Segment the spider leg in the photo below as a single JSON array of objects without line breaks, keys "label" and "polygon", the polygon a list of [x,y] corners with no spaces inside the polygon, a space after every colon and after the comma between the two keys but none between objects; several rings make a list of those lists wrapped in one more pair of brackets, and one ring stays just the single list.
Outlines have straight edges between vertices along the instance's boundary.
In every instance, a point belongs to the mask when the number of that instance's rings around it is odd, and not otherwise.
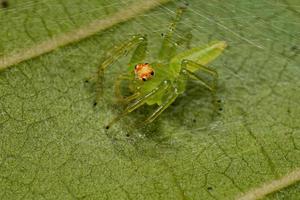
[{"label": "spider leg", "polygon": [[[146,37],[142,35],[133,35],[131,39],[127,40],[118,46],[113,48],[112,49],[108,51],[108,53],[104,56],[103,61],[99,67],[98,68],[98,72],[100,72],[104,71],[107,67],[111,65],[119,59],[120,57],[125,55],[131,50],[135,47],[144,42],[146,42]],[[137,51],[134,52],[137,53]]]},{"label": "spider leg", "polygon": [[[190,76],[196,79],[204,86],[211,91],[215,91],[215,87],[216,89],[218,75],[216,71],[215,70],[198,63],[190,60],[185,60],[187,59],[183,60],[181,64],[182,66],[182,70],[183,70]],[[205,72],[209,74],[213,77],[213,83],[211,86],[204,81],[200,76],[190,70],[189,71],[189,66],[194,68],[196,67],[200,70]]]},{"label": "spider leg", "polygon": [[121,88],[121,84],[123,80],[127,80],[132,81],[132,76],[131,78],[129,73],[124,73],[120,75],[119,75],[114,84],[114,87],[115,95],[118,101],[123,102],[127,102],[133,100],[135,96],[138,96],[138,93],[134,93],[133,95],[126,97],[123,95],[122,96]]},{"label": "spider leg", "polygon": [[147,39],[148,38],[144,37],[144,40],[139,43],[132,55],[131,59],[129,63],[130,66],[135,66],[137,64],[141,63],[145,60],[147,51],[147,48],[148,44]]},{"label": "spider leg", "polygon": [[139,94],[141,93],[138,92],[134,93],[131,95],[123,98],[122,101],[125,103],[131,102],[131,101],[136,99],[141,95]]},{"label": "spider leg", "polygon": [[163,91],[167,90],[170,86],[171,82],[167,80],[166,80],[161,83],[154,89],[148,93],[144,95],[143,95],[136,99],[133,103],[129,104],[123,112],[112,120],[107,126],[104,127],[107,129],[109,129],[114,123],[118,121],[123,117],[141,106],[146,103],[146,101],[152,97],[156,94]]},{"label": "spider leg", "polygon": [[[144,49],[147,45],[147,41],[145,36],[141,35],[135,35],[130,39],[125,41],[118,46],[115,47],[109,50],[106,55],[102,58],[102,62],[98,68],[97,74],[96,79],[97,77],[96,88],[96,101],[94,105],[96,105],[100,98],[102,90],[103,76],[105,69],[112,65],[113,64],[122,56],[126,55],[129,51],[134,49],[136,46],[136,49],[132,57],[138,57],[137,54],[142,57],[139,59],[144,59],[143,54],[146,54],[142,52],[139,51]],[[142,45],[144,48],[139,47]]]},{"label": "spider leg", "polygon": [[148,124],[154,121],[165,109],[169,107],[171,103],[173,103],[178,96],[180,94],[177,92],[177,88],[173,87],[171,88],[173,89],[170,93],[170,94],[164,102],[160,105],[158,107],[144,122],[143,124],[142,122],[142,126],[145,126],[143,125]]},{"label": "spider leg", "polygon": [[167,60],[171,58],[175,53],[175,47],[172,41],[172,38],[178,23],[181,20],[182,16],[183,13],[186,8],[187,7],[182,6],[177,9],[175,18],[174,18],[169,26],[168,32],[164,35],[164,37],[161,48],[159,52],[159,59],[163,60]]},{"label": "spider leg", "polygon": [[[194,69],[195,67],[202,71],[204,71],[210,74],[214,77],[217,78],[218,76],[217,71],[213,69],[199,63],[195,62],[191,60],[184,59],[182,62],[182,64],[185,68],[189,69],[189,66],[193,67]],[[190,71],[192,71],[191,69]]]},{"label": "spider leg", "polygon": [[183,46],[184,45],[186,49],[190,49],[191,47],[191,41],[193,36],[191,32],[189,31],[188,33],[184,34],[184,36],[179,39],[176,43],[176,44],[181,46],[181,45]]}]

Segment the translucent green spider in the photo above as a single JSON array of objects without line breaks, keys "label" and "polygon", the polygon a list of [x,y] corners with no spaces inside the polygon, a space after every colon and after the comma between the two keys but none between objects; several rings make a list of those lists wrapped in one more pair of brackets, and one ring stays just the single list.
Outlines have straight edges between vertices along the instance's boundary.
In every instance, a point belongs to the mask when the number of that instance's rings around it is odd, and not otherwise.
[{"label": "translucent green spider", "polygon": [[[176,53],[176,44],[172,42],[173,34],[176,27],[182,16],[182,14],[185,9],[183,6],[177,9],[177,14],[170,25],[168,31],[165,35],[156,61],[149,63],[145,63],[147,47],[147,39],[145,35],[136,35],[110,50],[103,60],[102,64],[98,67],[97,99],[99,99],[102,86],[104,71],[122,56],[127,55],[129,51],[133,51],[127,72],[120,75],[116,81],[115,90],[117,97],[125,102],[127,106],[122,113],[105,126],[107,130],[116,122],[124,116],[130,113],[145,104],[150,105],[157,104],[158,108],[141,124],[144,125],[153,122],[177,97],[185,91],[188,78],[197,79],[199,83],[211,91],[215,91],[216,81],[218,75],[216,71],[204,65],[212,61],[220,55],[226,46],[225,41],[215,41],[203,46],[192,48],[180,53]],[[124,97],[121,93],[120,86],[125,79],[128,84],[128,88],[130,88],[132,95]],[[202,71],[212,76],[214,80],[212,84],[206,83],[195,71]]]}]

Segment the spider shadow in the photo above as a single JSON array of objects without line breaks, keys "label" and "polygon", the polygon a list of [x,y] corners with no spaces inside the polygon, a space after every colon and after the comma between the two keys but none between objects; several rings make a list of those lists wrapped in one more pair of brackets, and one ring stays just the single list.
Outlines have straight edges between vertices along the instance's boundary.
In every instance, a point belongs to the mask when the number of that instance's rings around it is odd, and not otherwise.
[{"label": "spider shadow", "polygon": [[[149,124],[143,124],[145,119],[154,111],[156,106],[151,106],[145,105],[136,110],[128,115],[123,119],[119,123],[122,130],[127,130],[128,132],[125,136],[130,137],[138,135],[153,141],[160,142],[165,142],[172,136],[166,135],[163,129],[164,124],[168,123],[168,126],[192,128],[206,127],[222,114],[222,108],[221,101],[219,97],[224,89],[221,87],[214,93],[208,90],[203,87],[199,87],[199,84],[193,81],[188,81],[187,88],[186,92],[178,97],[156,120]],[[118,109],[124,109],[120,108],[118,105]]]},{"label": "spider shadow", "polygon": [[[114,150],[119,155],[127,159],[132,159],[132,155],[138,155],[144,157],[156,158],[171,151],[175,151],[179,148],[181,148],[180,144],[174,143],[174,136],[176,133],[166,129],[172,126],[172,130],[187,129],[195,129],[209,126],[221,113],[218,110],[213,103],[214,99],[211,92],[201,87],[196,83],[192,81],[188,81],[187,89],[185,93],[176,99],[176,101],[166,109],[158,119],[151,123],[140,127],[135,127],[135,125],[141,125],[146,117],[152,113],[156,106],[144,106],[131,113],[119,122],[117,126],[107,132],[107,136],[113,145]],[[224,88],[220,87],[218,91],[221,95]],[[118,104],[118,112],[123,109]],[[193,132],[193,134],[199,134],[197,132]]]},{"label": "spider shadow", "polygon": [[119,122],[117,126],[110,129],[106,130],[106,134],[109,139],[110,140],[114,150],[118,155],[126,159],[131,160],[133,155],[142,157],[153,158],[157,158],[166,152],[177,150],[178,146],[171,143],[172,139],[170,135],[166,134],[162,130],[162,125],[161,120],[157,120],[152,123],[143,126],[139,126],[148,115],[153,112],[154,106],[143,106],[136,111],[131,113]]},{"label": "spider shadow", "polygon": [[212,92],[198,84],[196,81],[189,80],[187,83],[187,89],[184,94],[178,97],[174,103],[170,105],[166,113],[166,117],[165,118],[172,121],[172,123],[178,125],[187,129],[199,128],[203,128],[207,127],[216,120],[222,115],[222,102],[221,97],[224,90],[223,85],[218,85],[216,91]]}]

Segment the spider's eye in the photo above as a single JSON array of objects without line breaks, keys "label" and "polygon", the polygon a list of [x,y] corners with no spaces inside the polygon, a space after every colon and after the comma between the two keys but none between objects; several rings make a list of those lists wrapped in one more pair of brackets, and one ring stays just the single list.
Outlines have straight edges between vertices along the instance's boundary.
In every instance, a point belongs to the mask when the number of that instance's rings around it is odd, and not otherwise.
[{"label": "spider's eye", "polygon": [[154,75],[154,71],[152,71],[151,73],[152,77]]},{"label": "spider's eye", "polygon": [[134,68],[137,69],[137,65],[136,64]]},{"label": "spider's eye", "polygon": [[143,82],[144,81],[148,80],[146,78],[142,78]]}]

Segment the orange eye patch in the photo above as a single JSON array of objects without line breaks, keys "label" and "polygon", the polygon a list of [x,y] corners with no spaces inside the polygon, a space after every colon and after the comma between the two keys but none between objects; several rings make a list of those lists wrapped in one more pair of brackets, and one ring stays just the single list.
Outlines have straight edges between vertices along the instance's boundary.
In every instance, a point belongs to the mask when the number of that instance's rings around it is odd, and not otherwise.
[{"label": "orange eye patch", "polygon": [[154,71],[152,67],[147,63],[142,63],[144,64],[137,64],[135,67],[135,74],[136,78],[144,81],[151,79],[154,75]]}]

